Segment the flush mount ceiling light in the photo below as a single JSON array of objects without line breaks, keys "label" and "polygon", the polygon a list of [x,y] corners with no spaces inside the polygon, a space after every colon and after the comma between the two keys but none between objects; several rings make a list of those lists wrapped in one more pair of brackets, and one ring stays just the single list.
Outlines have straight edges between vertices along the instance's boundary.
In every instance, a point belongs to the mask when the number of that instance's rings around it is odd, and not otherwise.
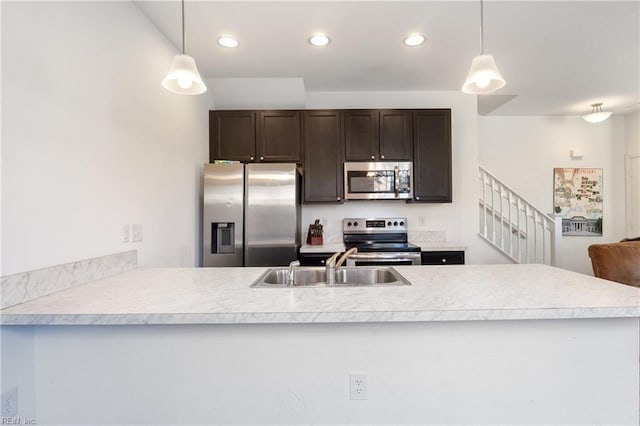
[{"label": "flush mount ceiling light", "polygon": [[602,111],[602,103],[595,103],[591,105],[592,109],[591,113],[586,114],[581,117],[586,121],[592,123],[598,123],[607,120],[611,116],[612,112],[608,111]]},{"label": "flush mount ceiling light", "polygon": [[404,39],[404,44],[407,46],[418,46],[424,43],[425,39],[424,35],[418,34],[411,34]]},{"label": "flush mount ceiling light", "polygon": [[219,36],[217,40],[218,44],[224,47],[230,48],[234,48],[238,46],[239,45],[238,41],[234,38],[230,36]]},{"label": "flush mount ceiling light", "polygon": [[194,58],[185,53],[185,27],[184,0],[182,0],[182,53],[175,56],[169,72],[162,82],[162,86],[166,89],[175,93],[182,94],[187,94],[194,95],[204,93],[207,89],[198,71]]},{"label": "flush mount ceiling light", "polygon": [[474,94],[484,94],[492,92],[504,86],[506,83],[496,66],[493,56],[484,52],[483,8],[483,0],[480,0],[480,24],[481,46],[481,54],[475,57],[472,61],[469,73],[461,89],[463,93]]},{"label": "flush mount ceiling light", "polygon": [[312,35],[309,39],[309,43],[313,45],[314,46],[321,47],[325,46],[330,43],[330,39],[327,35],[320,33],[319,33]]}]

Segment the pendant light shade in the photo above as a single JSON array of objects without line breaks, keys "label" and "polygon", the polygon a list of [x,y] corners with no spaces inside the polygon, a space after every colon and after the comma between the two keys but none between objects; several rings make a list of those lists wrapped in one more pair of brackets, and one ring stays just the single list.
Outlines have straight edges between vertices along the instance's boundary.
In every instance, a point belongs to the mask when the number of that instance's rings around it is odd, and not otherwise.
[{"label": "pendant light shade", "polygon": [[481,54],[473,59],[468,76],[461,90],[465,93],[472,94],[482,94],[489,93],[504,86],[506,83],[496,66],[493,56],[489,54]]},{"label": "pendant light shade", "polygon": [[503,87],[506,83],[499,71],[495,63],[493,56],[485,53],[484,48],[483,10],[483,0],[480,0],[480,24],[481,54],[475,57],[472,62],[468,75],[461,89],[463,93],[474,94],[484,94],[492,92]]},{"label": "pendant light shade", "polygon": [[194,58],[185,53],[185,36],[186,32],[184,6],[184,0],[182,0],[182,53],[175,56],[171,67],[166,77],[162,82],[162,86],[166,89],[175,93],[182,94],[196,95],[204,93],[207,89],[198,71]]},{"label": "pendant light shade", "polygon": [[586,114],[581,117],[586,121],[592,123],[598,123],[607,120],[611,116],[612,112],[608,111],[602,111],[602,103],[595,103],[591,105],[592,109],[591,113]]},{"label": "pendant light shade", "polygon": [[184,94],[190,94],[194,95],[204,93],[207,89],[198,71],[195,61],[191,56],[184,54],[179,54],[174,57],[172,65],[166,77],[162,82],[164,88],[175,93]]}]

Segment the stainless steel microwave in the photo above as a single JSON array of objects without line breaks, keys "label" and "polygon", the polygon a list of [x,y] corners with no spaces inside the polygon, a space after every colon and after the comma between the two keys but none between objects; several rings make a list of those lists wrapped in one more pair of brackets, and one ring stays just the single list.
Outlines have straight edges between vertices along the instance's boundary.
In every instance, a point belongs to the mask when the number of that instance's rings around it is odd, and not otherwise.
[{"label": "stainless steel microwave", "polygon": [[344,162],[344,191],[346,199],[363,199],[367,200],[378,199],[412,199],[413,195],[413,162]]}]

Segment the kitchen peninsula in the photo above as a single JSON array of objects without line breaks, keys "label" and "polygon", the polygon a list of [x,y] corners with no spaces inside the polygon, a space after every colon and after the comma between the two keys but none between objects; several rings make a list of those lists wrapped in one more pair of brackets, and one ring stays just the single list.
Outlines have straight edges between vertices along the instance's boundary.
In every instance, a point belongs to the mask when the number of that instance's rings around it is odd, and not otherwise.
[{"label": "kitchen peninsula", "polygon": [[[573,423],[638,424],[639,416],[639,347],[640,289],[542,265],[452,265],[448,266],[399,266],[395,268],[412,283],[411,287],[258,289],[249,287],[265,268],[200,268],[136,269],[0,310],[3,330],[31,346],[35,375],[35,397],[38,423],[114,423],[281,424],[318,423],[333,424],[524,423]],[[349,376],[357,372],[368,377],[367,400],[349,400]],[[105,401],[121,404],[115,412]],[[29,351],[15,346],[3,351]]]}]

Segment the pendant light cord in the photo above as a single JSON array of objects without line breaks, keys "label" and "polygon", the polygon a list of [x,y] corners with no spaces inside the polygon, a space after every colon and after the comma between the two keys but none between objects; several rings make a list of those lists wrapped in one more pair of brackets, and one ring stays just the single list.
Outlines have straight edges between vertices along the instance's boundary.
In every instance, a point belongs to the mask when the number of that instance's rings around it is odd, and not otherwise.
[{"label": "pendant light cord", "polygon": [[480,0],[480,15],[481,19],[480,26],[480,30],[481,50],[481,54],[483,55],[485,54],[484,49],[484,39],[483,20],[484,20],[483,15],[483,0]]},{"label": "pendant light cord", "polygon": [[184,0],[182,0],[182,54],[185,54],[185,40],[186,36],[185,21],[184,2]]}]

